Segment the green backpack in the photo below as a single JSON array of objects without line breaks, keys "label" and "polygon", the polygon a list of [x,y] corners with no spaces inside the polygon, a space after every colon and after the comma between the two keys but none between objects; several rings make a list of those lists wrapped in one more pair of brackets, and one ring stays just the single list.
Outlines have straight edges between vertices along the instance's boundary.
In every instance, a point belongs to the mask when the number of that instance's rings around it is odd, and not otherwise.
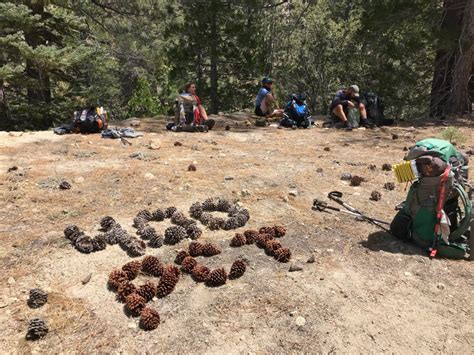
[{"label": "green backpack", "polygon": [[[468,173],[467,159],[455,149],[453,145],[446,141],[432,138],[420,141],[410,150],[405,159],[415,161],[417,167],[422,159],[433,157],[441,159],[445,164],[446,168],[442,174],[437,176],[425,176],[418,171],[418,180],[413,183],[410,188],[403,206],[399,211],[392,222],[390,228],[391,233],[395,236],[407,240],[412,240],[417,244],[424,248],[435,250],[433,257],[436,253],[442,256],[457,259],[465,258],[468,248],[464,235],[469,228],[472,212],[472,204],[466,190],[470,187],[467,183]],[[440,196],[442,207],[441,215],[438,215],[437,209]],[[444,239],[440,234],[444,225]],[[444,217],[442,225],[439,221],[440,216]]]}]

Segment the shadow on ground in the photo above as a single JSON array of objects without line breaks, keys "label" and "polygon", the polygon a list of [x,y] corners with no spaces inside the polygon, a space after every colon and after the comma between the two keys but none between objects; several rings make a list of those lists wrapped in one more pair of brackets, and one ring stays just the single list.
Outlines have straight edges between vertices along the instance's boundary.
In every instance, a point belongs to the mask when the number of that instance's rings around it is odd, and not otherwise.
[{"label": "shadow on ground", "polygon": [[394,254],[415,255],[426,255],[423,249],[414,244],[408,243],[400,240],[396,238],[389,233],[384,231],[378,231],[369,235],[367,240],[361,242],[362,246],[372,251],[383,251]]}]

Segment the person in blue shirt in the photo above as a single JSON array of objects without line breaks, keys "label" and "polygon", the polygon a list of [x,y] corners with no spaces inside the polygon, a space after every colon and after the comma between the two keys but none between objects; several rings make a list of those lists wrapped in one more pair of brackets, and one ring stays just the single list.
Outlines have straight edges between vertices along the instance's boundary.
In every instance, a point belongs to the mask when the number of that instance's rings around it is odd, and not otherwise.
[{"label": "person in blue shirt", "polygon": [[361,101],[359,93],[359,87],[356,85],[352,85],[346,89],[342,89],[337,91],[333,100],[330,107],[331,116],[342,121],[343,125],[347,128],[351,128],[349,123],[347,119],[348,109],[349,108],[357,107],[359,111],[361,120],[360,124],[365,127],[370,127],[372,126],[367,119],[367,115],[366,111],[365,106]]},{"label": "person in blue shirt", "polygon": [[272,106],[277,104],[275,95],[272,91],[273,82],[270,78],[266,77],[262,81],[262,86],[259,91],[256,98],[255,109],[255,115],[263,117],[283,117],[284,109],[272,109]]}]

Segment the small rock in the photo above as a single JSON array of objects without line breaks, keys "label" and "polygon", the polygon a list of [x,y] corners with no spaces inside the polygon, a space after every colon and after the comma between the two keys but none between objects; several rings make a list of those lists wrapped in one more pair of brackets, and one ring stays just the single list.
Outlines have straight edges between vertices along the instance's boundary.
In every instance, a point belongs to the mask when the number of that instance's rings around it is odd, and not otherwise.
[{"label": "small rock", "polygon": [[143,160],[145,157],[143,153],[141,152],[135,152],[129,155],[129,157],[133,159]]},{"label": "small rock", "polygon": [[196,145],[192,145],[191,149],[195,151],[199,151],[199,147]]},{"label": "small rock", "polygon": [[437,286],[437,288],[441,290],[445,289],[445,285],[442,283],[438,283]]},{"label": "small rock", "polygon": [[194,164],[190,164],[188,167],[188,171],[196,171],[197,169],[195,165]]},{"label": "small rock", "polygon": [[8,168],[7,172],[10,172],[18,170],[18,167],[17,166],[13,166],[13,167]]},{"label": "small rock", "polygon": [[83,183],[85,181],[84,177],[80,176],[78,178],[77,176],[74,180],[74,182],[80,184],[78,183]]},{"label": "small rock", "polygon": [[12,285],[16,283],[16,281],[13,277],[9,277],[7,283],[10,285]]},{"label": "small rock", "polygon": [[317,168],[316,172],[321,173],[323,172],[323,169],[321,168]]},{"label": "small rock", "polygon": [[297,318],[296,316],[295,323],[296,325],[302,327],[300,326],[304,326],[306,323],[306,321],[304,317],[298,316]]},{"label": "small rock", "polygon": [[398,134],[392,134],[392,140],[395,140],[399,138]]},{"label": "small rock", "polygon": [[225,128],[226,131],[228,131],[232,128],[228,125],[226,125]]},{"label": "small rock", "polygon": [[59,188],[59,189],[63,190],[67,190],[72,188],[71,184],[66,181],[64,181],[60,183]]},{"label": "small rock", "polygon": [[160,140],[156,139],[149,141],[148,148],[152,150],[157,150],[161,148],[161,144],[162,144]]},{"label": "small rock", "polygon": [[302,271],[303,269],[300,265],[292,264],[289,269],[289,272]]},{"label": "small rock", "polygon": [[90,280],[92,276],[92,273],[90,273],[82,279],[81,282],[83,285],[87,284]]},{"label": "small rock", "polygon": [[352,176],[352,174],[348,173],[344,173],[342,174],[340,179],[345,181],[350,180],[351,180]]},{"label": "small rock", "polygon": [[129,122],[129,125],[132,127],[139,127],[140,125],[140,121],[138,120],[133,120]]},{"label": "small rock", "polygon": [[156,178],[155,177],[152,173],[148,172],[144,174],[144,178],[148,180],[152,180]]},{"label": "small rock", "polygon": [[330,253],[334,252],[334,249],[330,248],[325,250],[327,251],[326,252]]},{"label": "small rock", "polygon": [[294,197],[298,196],[298,191],[297,189],[293,189],[289,191],[289,195]]},{"label": "small rock", "polygon": [[314,263],[315,261],[315,256],[313,255],[311,255],[309,259],[308,258],[307,263]]},{"label": "small rock", "polygon": [[299,312],[296,311],[292,311],[288,314],[293,317],[294,316]]},{"label": "small rock", "polygon": [[218,112],[218,116],[224,116],[224,112]]},{"label": "small rock", "polygon": [[242,191],[241,189],[241,196],[249,196],[252,194],[248,191],[250,190],[243,189]]},{"label": "small rock", "polygon": [[129,329],[135,329],[137,328],[137,324],[134,322],[129,322],[127,326]]},{"label": "small rock", "polygon": [[324,147],[324,151],[328,151],[329,152],[331,150],[330,147]]},{"label": "small rock", "polygon": [[234,180],[234,177],[230,176],[225,176],[224,179],[226,181]]},{"label": "small rock", "polygon": [[288,203],[289,201],[288,197],[287,196],[283,196],[282,198],[283,202],[284,202]]},{"label": "small rock", "polygon": [[405,271],[404,274],[406,277],[411,277],[412,275],[412,273],[407,271]]},{"label": "small rock", "polygon": [[183,144],[181,142],[177,141],[174,143],[174,146],[182,146]]}]

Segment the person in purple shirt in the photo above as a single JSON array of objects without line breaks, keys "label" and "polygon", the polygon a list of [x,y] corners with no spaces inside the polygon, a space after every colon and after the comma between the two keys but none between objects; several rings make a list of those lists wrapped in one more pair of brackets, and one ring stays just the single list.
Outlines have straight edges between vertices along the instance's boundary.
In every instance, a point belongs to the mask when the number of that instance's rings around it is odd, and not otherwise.
[{"label": "person in purple shirt", "polygon": [[359,87],[356,85],[351,85],[349,88],[343,89],[337,91],[333,100],[330,107],[331,116],[335,117],[337,119],[341,120],[344,126],[342,127],[351,128],[349,123],[347,119],[348,109],[350,108],[357,107],[359,111],[361,120],[360,124],[365,127],[370,127],[372,126],[367,119],[367,115],[366,111],[365,106],[361,101],[359,93]]},{"label": "person in purple shirt", "polygon": [[271,78],[265,77],[262,81],[262,86],[259,91],[256,98],[255,109],[255,115],[263,117],[283,117],[284,109],[277,109],[273,110],[271,106],[277,104],[275,95],[272,91],[272,86],[273,84]]}]

